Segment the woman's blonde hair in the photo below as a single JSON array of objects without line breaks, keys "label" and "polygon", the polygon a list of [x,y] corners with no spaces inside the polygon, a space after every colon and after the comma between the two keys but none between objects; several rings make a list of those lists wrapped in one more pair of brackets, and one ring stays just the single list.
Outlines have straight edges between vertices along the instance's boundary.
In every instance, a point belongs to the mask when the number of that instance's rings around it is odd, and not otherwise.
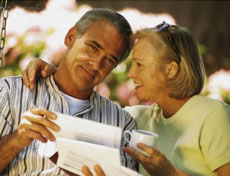
[{"label": "woman's blonde hair", "polygon": [[203,87],[205,78],[205,70],[203,62],[198,49],[198,45],[195,38],[189,30],[183,27],[178,26],[174,25],[168,25],[166,29],[158,30],[159,26],[152,28],[146,28],[138,31],[134,34],[133,39],[135,41],[144,38],[148,38],[158,53],[159,58],[155,58],[159,64],[162,69],[167,63],[176,62],[178,66],[178,72],[174,77],[170,79],[166,79],[166,83],[165,87],[169,92],[169,96],[177,99],[181,99],[192,96],[196,94],[199,94]]}]

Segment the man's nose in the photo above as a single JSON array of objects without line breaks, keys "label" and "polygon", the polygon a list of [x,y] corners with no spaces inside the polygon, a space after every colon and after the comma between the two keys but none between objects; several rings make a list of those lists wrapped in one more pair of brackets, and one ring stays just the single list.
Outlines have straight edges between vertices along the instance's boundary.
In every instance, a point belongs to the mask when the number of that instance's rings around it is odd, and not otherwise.
[{"label": "man's nose", "polygon": [[90,62],[90,64],[93,69],[93,70],[97,70],[102,68],[104,63],[105,57],[106,56],[98,56],[100,57],[93,58]]}]

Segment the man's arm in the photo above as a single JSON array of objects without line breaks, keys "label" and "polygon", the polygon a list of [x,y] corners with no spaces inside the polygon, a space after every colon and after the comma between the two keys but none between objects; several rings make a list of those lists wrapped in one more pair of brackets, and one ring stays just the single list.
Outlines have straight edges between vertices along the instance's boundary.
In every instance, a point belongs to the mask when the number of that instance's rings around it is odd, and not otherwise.
[{"label": "man's arm", "polygon": [[16,132],[13,133],[5,136],[0,139],[0,154],[1,158],[0,163],[0,174],[4,169],[16,156],[20,151],[24,148],[17,139],[17,135]]},{"label": "man's arm", "polygon": [[52,120],[56,119],[56,115],[53,113],[41,108],[36,108],[26,112],[21,116],[21,121],[17,129],[11,134],[6,135],[1,138],[0,141],[0,154],[1,158],[0,163],[0,172],[4,171],[3,170],[15,157],[23,148],[31,144],[31,142],[35,139],[39,140],[42,142],[47,142],[47,140],[54,141],[55,139],[54,135],[47,129],[53,129],[51,130],[57,131],[60,129],[56,124],[51,121]]}]

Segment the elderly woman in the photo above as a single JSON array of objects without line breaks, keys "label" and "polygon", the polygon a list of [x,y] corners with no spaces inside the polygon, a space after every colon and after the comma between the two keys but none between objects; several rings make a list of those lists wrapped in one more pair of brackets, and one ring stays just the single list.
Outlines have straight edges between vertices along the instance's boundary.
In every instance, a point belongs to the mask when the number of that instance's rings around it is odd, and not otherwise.
[{"label": "elderly woman", "polygon": [[[134,81],[137,97],[142,100],[151,100],[157,102],[147,109],[144,114],[140,114],[136,119],[139,128],[157,133],[159,136],[158,145],[159,151],[146,147],[146,151],[151,154],[150,158],[144,156],[129,148],[124,150],[138,160],[151,175],[163,175],[156,173],[162,169],[171,170],[175,167],[191,175],[217,176],[230,175],[230,109],[228,105],[199,95],[204,84],[205,72],[202,60],[199,53],[197,44],[192,34],[186,29],[182,27],[162,23],[156,27],[140,30],[135,35],[135,44],[133,50],[133,64],[128,74]],[[173,167],[170,166],[163,168],[166,160],[165,157],[172,163]]]},{"label": "elderly woman", "polygon": [[[153,28],[148,28],[138,31],[134,36],[134,44],[132,56],[133,63],[128,76],[134,80],[137,97],[141,100],[150,100],[155,102],[151,107],[145,107],[137,106],[126,108],[136,119],[139,129],[155,132],[159,135],[158,144],[158,148],[154,149],[143,144],[138,144],[138,147],[147,152],[151,156],[145,156],[129,146],[123,149],[125,151],[141,163],[140,171],[143,175],[162,176],[181,175],[204,176],[230,176],[230,110],[229,106],[221,102],[199,95],[204,84],[205,72],[202,60],[199,54],[197,43],[192,34],[185,28],[178,26],[163,23]],[[43,62],[38,60],[30,66],[34,71],[34,68],[45,67],[51,69]],[[96,167],[97,175],[104,175],[100,167]],[[91,174],[87,167],[83,168],[85,174]],[[29,68],[23,73],[27,76]],[[47,71],[47,75],[51,71]]]}]

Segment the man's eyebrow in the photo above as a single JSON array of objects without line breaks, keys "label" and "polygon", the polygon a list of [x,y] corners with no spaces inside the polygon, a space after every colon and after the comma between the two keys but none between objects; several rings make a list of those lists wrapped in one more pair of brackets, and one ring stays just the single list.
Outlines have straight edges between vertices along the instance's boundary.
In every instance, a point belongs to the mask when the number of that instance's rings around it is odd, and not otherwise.
[{"label": "man's eyebrow", "polygon": [[112,55],[111,57],[118,63],[118,58]]},{"label": "man's eyebrow", "polygon": [[90,41],[97,46],[99,48],[103,50],[105,49],[99,44],[99,43],[95,41]]},{"label": "man's eyebrow", "polygon": [[[99,43],[95,41],[90,41],[97,46],[99,48],[103,50],[105,49],[99,44]],[[112,55],[110,56],[117,62],[118,62],[118,58]]]}]

